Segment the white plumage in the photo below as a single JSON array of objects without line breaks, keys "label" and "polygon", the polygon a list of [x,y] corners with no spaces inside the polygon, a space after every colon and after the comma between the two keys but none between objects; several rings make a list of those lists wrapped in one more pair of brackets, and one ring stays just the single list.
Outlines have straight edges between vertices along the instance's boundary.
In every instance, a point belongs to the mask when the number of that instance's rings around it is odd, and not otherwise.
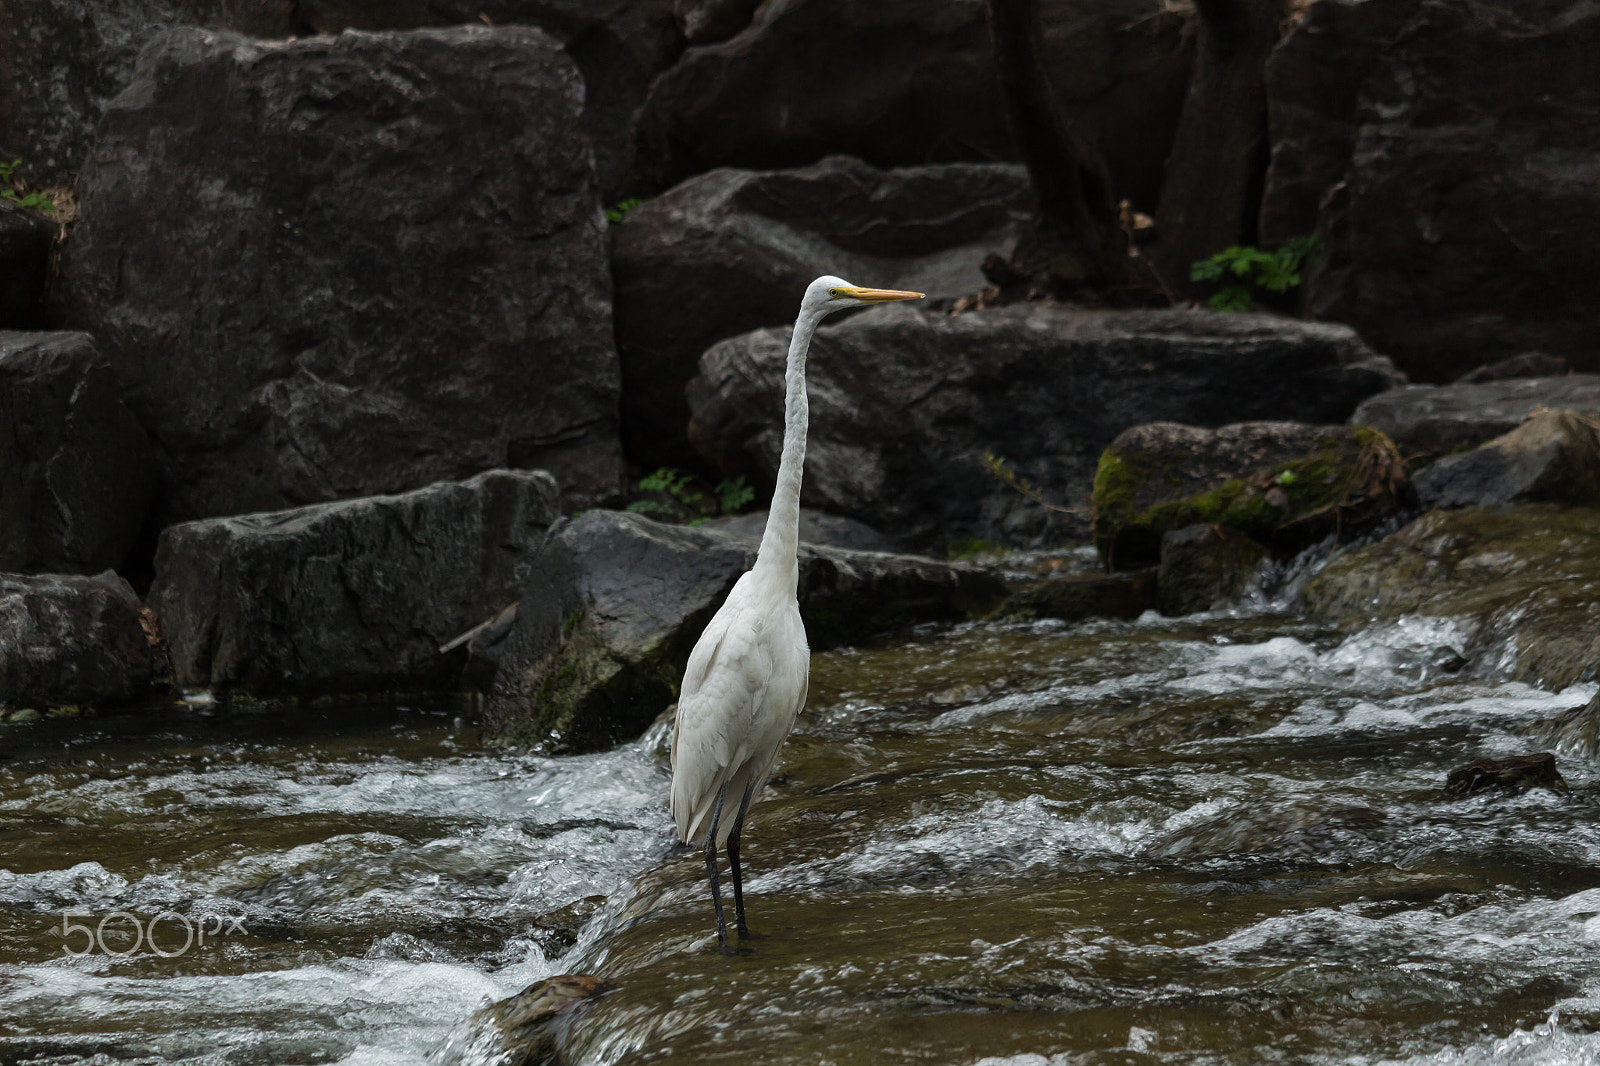
[{"label": "white plumage", "polygon": [[690,656],[681,688],[672,751],[672,808],[680,840],[704,846],[721,950],[729,951],[717,872],[717,850],[728,847],[739,934],[748,937],[742,894],[738,843],[746,810],[769,776],[781,747],[806,701],[810,654],[796,596],[799,505],[808,416],[804,365],[812,334],[827,313],[862,304],[921,298],[921,293],[861,288],[827,275],[808,286],[796,323],[786,369],[784,442],[771,508],[755,567],[740,578],[699,639]]}]

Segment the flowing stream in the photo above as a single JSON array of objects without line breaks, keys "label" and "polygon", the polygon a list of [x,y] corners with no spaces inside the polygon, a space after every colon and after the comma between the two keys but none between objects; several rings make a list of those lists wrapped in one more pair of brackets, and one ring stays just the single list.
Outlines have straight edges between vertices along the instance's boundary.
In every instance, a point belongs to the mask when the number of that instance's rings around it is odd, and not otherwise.
[{"label": "flowing stream", "polygon": [[814,657],[810,707],[745,835],[752,940],[731,960],[716,953],[699,854],[671,846],[660,734],[600,755],[560,758],[482,752],[459,718],[425,708],[332,705],[298,710],[206,708],[8,727],[0,770],[0,1063],[440,1063],[461,1061],[461,1023],[477,1008],[553,973],[596,973],[616,988],[573,1014],[561,1035],[568,1060],[586,1063],[957,1064],[1246,1063],[1583,1064],[1600,1062],[1600,785],[1594,764],[1563,754],[1568,790],[1446,797],[1445,773],[1470,759],[1542,750],[1527,727],[1591,698],[1593,684],[1555,694],[1496,679],[1494,665],[1463,662],[1463,635],[1449,621],[1418,619],[1348,637],[1274,610],[1122,623],[981,623],[936,627]]}]

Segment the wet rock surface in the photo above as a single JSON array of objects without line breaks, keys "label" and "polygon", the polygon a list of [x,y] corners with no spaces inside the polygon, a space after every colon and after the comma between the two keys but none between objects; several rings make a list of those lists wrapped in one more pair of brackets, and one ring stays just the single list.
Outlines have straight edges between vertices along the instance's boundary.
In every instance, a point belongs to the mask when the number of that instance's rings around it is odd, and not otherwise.
[{"label": "wet rock surface", "polygon": [[619,377],[611,334],[610,283],[590,150],[578,124],[582,95],[579,73],[555,41],[536,29],[475,27],[317,38],[276,45],[192,29],[172,30],[145,52],[138,79],[109,109],[79,187],[83,211],[63,264],[56,315],[93,333],[126,387],[125,400],[161,447],[171,483],[160,505],[164,521],[244,512],[411,488],[500,466],[548,467],[577,506],[615,491],[621,469],[615,417]]},{"label": "wet rock surface", "polygon": [[1410,615],[1429,615],[1459,619],[1469,630],[1467,657],[1485,669],[1503,669],[1515,678],[1555,689],[1595,677],[1600,658],[1600,510],[1539,504],[1432,511],[1386,539],[1334,559],[1304,588],[1304,601],[1315,615],[1355,627]]},{"label": "wet rock surface", "polygon": [[1546,752],[1524,756],[1479,759],[1450,771],[1445,784],[1445,793],[1455,796],[1464,796],[1485,791],[1523,792],[1536,787],[1565,790],[1568,786],[1558,769],[1555,754]]},{"label": "wet rock surface", "polygon": [[[560,751],[594,751],[640,735],[673,699],[694,642],[739,577],[754,563],[760,538],[701,528],[669,526],[626,512],[589,511],[554,528],[532,564],[511,636],[485,711],[485,733],[494,740]],[[810,646],[818,650],[917,622],[961,618],[995,609],[1006,595],[1003,582],[983,570],[919,557],[801,545],[798,596]]]},{"label": "wet rock surface", "polygon": [[1333,533],[1354,534],[1399,511],[1412,497],[1403,461],[1388,438],[1365,427],[1253,421],[1210,429],[1172,423],[1154,423],[1129,429],[1114,440],[1101,457],[1095,479],[1095,542],[1104,557],[1121,566],[1153,562],[1165,556],[1165,534],[1197,524],[1230,526],[1288,556]]},{"label": "wet rock surface", "polygon": [[1162,534],[1157,589],[1157,607],[1164,615],[1181,616],[1201,611],[1225,609],[1244,591],[1260,563],[1272,555],[1267,548],[1237,528],[1213,524],[1195,524]]},{"label": "wet rock surface", "polygon": [[[1343,420],[1363,398],[1399,380],[1396,370],[1345,328],[1264,316],[1175,311],[1077,313],[1053,306],[1029,304],[947,316],[897,306],[872,310],[818,330],[809,357],[810,425],[803,498],[809,505],[862,520],[916,545],[970,536],[1015,544],[1088,532],[1087,503],[1100,453],[1123,429],[1164,419],[1199,425],[1223,425],[1253,418],[1290,417],[1315,422]],[[782,376],[791,330],[764,329],[719,343],[704,355],[689,391],[692,441],[726,473],[770,485],[780,455]],[[1061,520],[997,481],[982,457],[986,449],[998,454],[1053,502],[1082,511]]]},{"label": "wet rock surface", "polygon": [[135,543],[156,491],[157,466],[151,441],[121,400],[121,390],[113,371],[87,334],[68,332],[0,332],[0,525],[0,570],[93,573],[123,565]]},{"label": "wet rock surface", "polygon": [[1018,591],[1006,602],[1005,613],[1009,617],[1046,618],[1074,621],[1097,617],[1124,619],[1136,618],[1157,605],[1157,581],[1155,568],[1109,574],[1079,573],[1050,577]]},{"label": "wet rock surface", "polygon": [[1463,454],[1447,456],[1432,464],[1416,478],[1417,492],[1424,506],[1444,508],[1542,501],[1600,508],[1600,418],[1569,411],[1540,411],[1512,431]]},{"label": "wet rock surface", "polygon": [[[553,1023],[582,1003],[601,995],[611,987],[605,982],[590,975],[559,975],[534,983],[513,996],[477,1011],[467,1023],[471,1035],[461,1034],[452,1038],[463,1053],[492,1050],[495,1062],[508,1066],[542,1066],[560,1062],[557,1052],[557,1035],[553,1030]],[[456,1047],[446,1047],[443,1061],[462,1061],[449,1057]]]},{"label": "wet rock surface", "polygon": [[687,435],[690,412],[683,393],[703,352],[715,342],[754,329],[792,322],[798,308],[797,296],[814,277],[830,273],[862,285],[926,292],[932,299],[952,299],[978,292],[988,284],[979,267],[988,254],[1010,255],[1031,208],[1032,195],[1024,169],[1010,164],[959,164],[880,170],[853,158],[833,157],[810,167],[781,171],[717,170],[694,178],[629,212],[615,231],[613,245],[617,337],[622,359],[624,435],[632,459],[646,467],[696,463]]},{"label": "wet rock surface", "polygon": [[139,616],[141,603],[127,582],[112,572],[92,576],[48,574],[34,575],[0,574],[0,707],[12,711],[82,705],[114,706],[134,702],[148,695],[155,679],[154,658]]},{"label": "wet rock surface", "polygon": [[1394,440],[1408,460],[1432,458],[1471,448],[1514,429],[1538,408],[1571,409],[1587,415],[1600,415],[1600,375],[1571,375],[1548,378],[1531,378],[1448,385],[1404,385],[1366,398],[1350,418],[1350,424],[1375,427]]},{"label": "wet rock surface", "polygon": [[452,689],[462,670],[462,659],[441,654],[439,646],[516,600],[544,532],[559,516],[557,487],[544,472],[491,471],[464,482],[436,484],[410,493],[334,502],[285,511],[206,520],[172,526],[161,535],[150,599],[170,648],[180,685],[258,696],[311,696],[340,691],[408,692]]}]

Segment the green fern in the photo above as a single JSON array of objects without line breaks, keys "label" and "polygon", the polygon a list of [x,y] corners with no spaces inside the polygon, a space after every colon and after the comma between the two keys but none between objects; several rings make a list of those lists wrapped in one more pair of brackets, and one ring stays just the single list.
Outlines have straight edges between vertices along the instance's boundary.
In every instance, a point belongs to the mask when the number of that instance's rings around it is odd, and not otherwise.
[{"label": "green fern", "polygon": [[1215,282],[1217,287],[1207,304],[1217,311],[1245,311],[1253,306],[1258,290],[1281,295],[1299,285],[1302,280],[1301,270],[1307,259],[1321,249],[1321,239],[1313,235],[1293,238],[1274,251],[1269,252],[1252,246],[1232,246],[1192,265],[1190,276],[1193,281]]}]

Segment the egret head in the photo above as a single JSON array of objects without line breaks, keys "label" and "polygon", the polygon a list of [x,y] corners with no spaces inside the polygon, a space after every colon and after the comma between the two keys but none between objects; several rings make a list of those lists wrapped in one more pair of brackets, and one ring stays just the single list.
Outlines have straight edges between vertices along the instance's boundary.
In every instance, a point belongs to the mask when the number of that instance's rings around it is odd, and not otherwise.
[{"label": "egret head", "polygon": [[918,292],[858,287],[836,276],[824,276],[818,278],[809,285],[802,303],[802,310],[823,315],[846,308],[870,304],[923,298],[924,294]]}]

